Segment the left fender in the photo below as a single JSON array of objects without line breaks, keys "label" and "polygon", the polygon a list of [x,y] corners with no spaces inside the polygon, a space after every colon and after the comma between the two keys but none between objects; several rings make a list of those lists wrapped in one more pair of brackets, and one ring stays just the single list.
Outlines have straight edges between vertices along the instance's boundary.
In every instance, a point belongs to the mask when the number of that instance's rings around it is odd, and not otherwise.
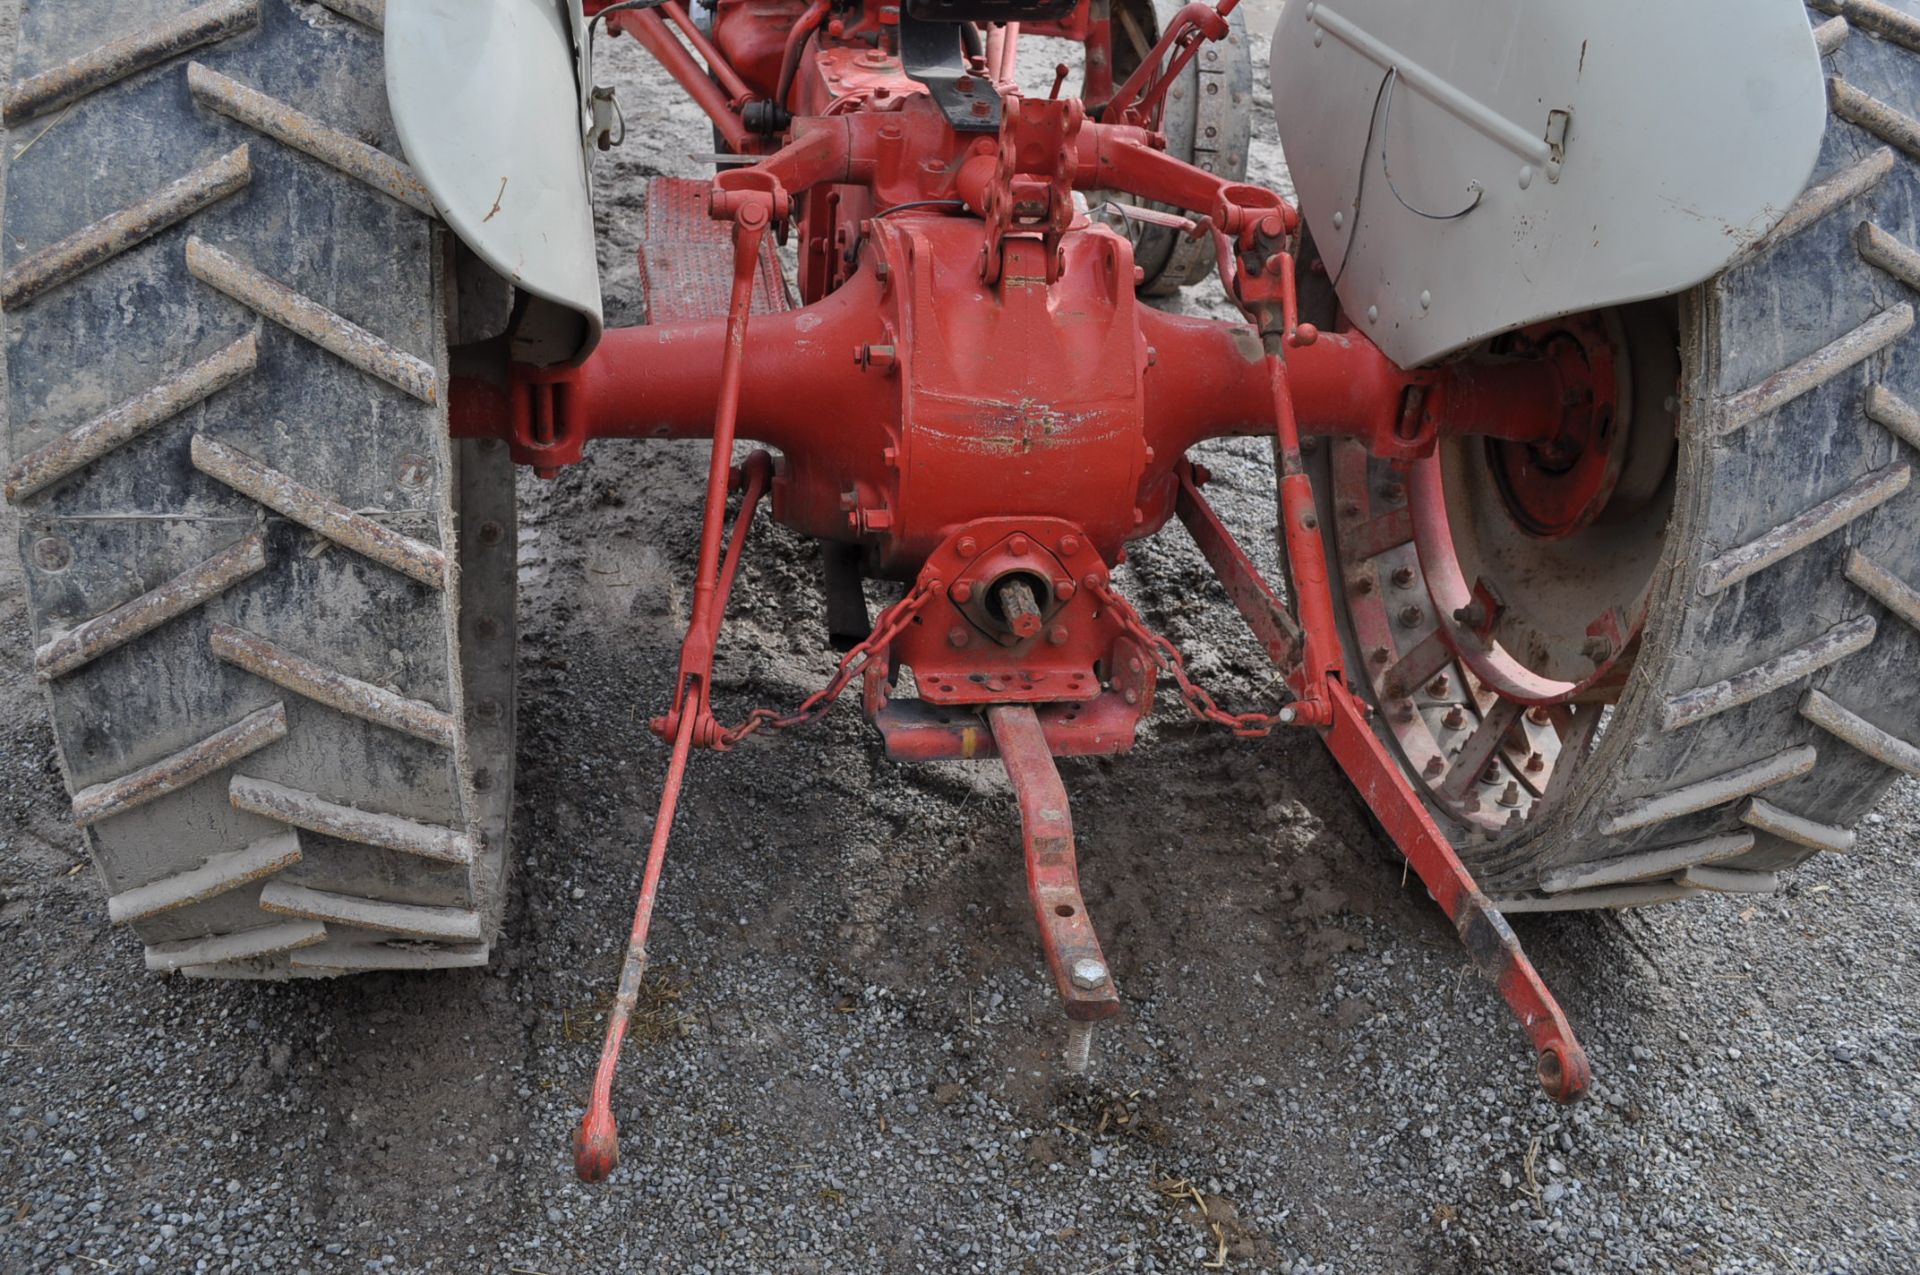
[{"label": "left fender", "polygon": [[449,227],[482,260],[529,299],[512,337],[514,358],[539,364],[579,362],[597,345],[603,324],[582,103],[589,81],[581,0],[386,0],[385,37],[387,98],[405,154]]}]

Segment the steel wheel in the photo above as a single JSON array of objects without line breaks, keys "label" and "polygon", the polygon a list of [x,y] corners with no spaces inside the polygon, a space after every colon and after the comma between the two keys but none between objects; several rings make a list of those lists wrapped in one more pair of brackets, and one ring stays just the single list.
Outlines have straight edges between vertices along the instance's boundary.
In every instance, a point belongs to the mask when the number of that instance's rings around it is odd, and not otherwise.
[{"label": "steel wheel", "polygon": [[1912,451],[1920,441],[1920,363],[1912,359],[1914,206],[1920,180],[1889,129],[1890,107],[1920,93],[1920,22],[1904,19],[1876,35],[1832,25],[1823,33],[1837,105],[1813,184],[1776,230],[1715,281],[1674,300],[1553,322],[1492,344],[1474,357],[1579,360],[1601,389],[1566,405],[1561,445],[1542,449],[1467,437],[1403,472],[1372,460],[1355,441],[1323,442],[1313,458],[1355,680],[1378,708],[1377,723],[1475,875],[1507,911],[1629,906],[1713,891],[1773,891],[1781,869],[1852,845],[1851,828],[1900,772],[1920,773],[1920,500],[1910,489]]}]

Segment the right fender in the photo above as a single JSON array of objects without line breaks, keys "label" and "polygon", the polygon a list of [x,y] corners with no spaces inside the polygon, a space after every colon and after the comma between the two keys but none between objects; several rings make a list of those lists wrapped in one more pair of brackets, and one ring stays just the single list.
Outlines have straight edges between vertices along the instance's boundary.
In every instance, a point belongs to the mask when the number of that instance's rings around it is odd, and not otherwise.
[{"label": "right fender", "polygon": [[583,360],[599,341],[603,320],[582,107],[588,77],[581,0],[387,0],[384,34],[388,99],[405,154],[449,227],[476,255],[529,299],[513,333],[513,357],[547,365]]}]

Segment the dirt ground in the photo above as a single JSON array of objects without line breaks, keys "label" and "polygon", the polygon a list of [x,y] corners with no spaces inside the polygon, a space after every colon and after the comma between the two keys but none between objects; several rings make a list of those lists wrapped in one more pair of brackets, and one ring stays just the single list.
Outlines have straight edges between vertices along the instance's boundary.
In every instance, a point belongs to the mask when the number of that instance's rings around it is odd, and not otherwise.
[{"label": "dirt ground", "polygon": [[[694,760],[651,945],[658,967],[618,1090],[626,1163],[607,1185],[578,1185],[568,1156],[632,904],[665,754],[644,726],[668,693],[695,539],[701,446],[602,445],[556,482],[523,481],[521,716],[514,895],[494,966],[483,971],[280,985],[199,983],[141,973],[138,943],[106,924],[42,716],[18,567],[9,552],[0,576],[0,1271],[779,1271],[1904,1272],[1920,1263],[1915,1094],[1920,1088],[1920,786],[1902,784],[1863,828],[1858,852],[1796,872],[1783,894],[1629,914],[1525,918],[1515,928],[1583,1034],[1598,1082],[1593,1099],[1569,1112],[1540,1097],[1523,1037],[1313,738],[1236,741],[1192,724],[1165,702],[1130,757],[1065,763],[1089,897],[1127,1005],[1085,1080],[1060,1072],[1061,1018],[1031,930],[1012,793],[992,765],[889,763],[852,704],[815,728]],[[795,702],[828,676],[814,548],[770,524],[748,553],[718,678],[728,708]],[[598,169],[609,323],[642,319],[633,252],[647,176],[691,172],[706,129],[629,48],[610,53],[635,137]],[[1121,583],[1231,702],[1268,702],[1268,672],[1179,530],[1137,548]],[[1212,448],[1222,506],[1252,545],[1270,542],[1271,469],[1257,444]],[[1259,56],[1254,176],[1278,181],[1279,159]]]}]

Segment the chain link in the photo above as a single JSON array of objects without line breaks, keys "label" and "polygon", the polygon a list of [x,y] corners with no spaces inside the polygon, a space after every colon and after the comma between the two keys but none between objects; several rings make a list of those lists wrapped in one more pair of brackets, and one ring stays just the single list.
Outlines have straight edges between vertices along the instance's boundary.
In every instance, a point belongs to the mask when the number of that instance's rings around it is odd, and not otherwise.
[{"label": "chain link", "polygon": [[1176,682],[1187,709],[1197,718],[1222,727],[1241,737],[1258,738],[1268,736],[1274,727],[1287,724],[1291,719],[1278,715],[1253,712],[1231,713],[1221,708],[1212,694],[1193,680],[1186,670],[1184,657],[1169,639],[1149,628],[1133,606],[1107,582],[1096,586],[1096,593],[1114,612],[1124,629],[1145,649],[1157,668]]},{"label": "chain link", "polygon": [[727,751],[762,729],[779,731],[808,724],[826,716],[845,689],[876,655],[884,655],[894,638],[899,635],[932,595],[925,582],[918,582],[907,595],[881,613],[869,635],[843,656],[832,679],[791,713],[783,715],[777,710],[765,707],[754,708],[738,726],[723,728],[715,745],[716,751]]}]

